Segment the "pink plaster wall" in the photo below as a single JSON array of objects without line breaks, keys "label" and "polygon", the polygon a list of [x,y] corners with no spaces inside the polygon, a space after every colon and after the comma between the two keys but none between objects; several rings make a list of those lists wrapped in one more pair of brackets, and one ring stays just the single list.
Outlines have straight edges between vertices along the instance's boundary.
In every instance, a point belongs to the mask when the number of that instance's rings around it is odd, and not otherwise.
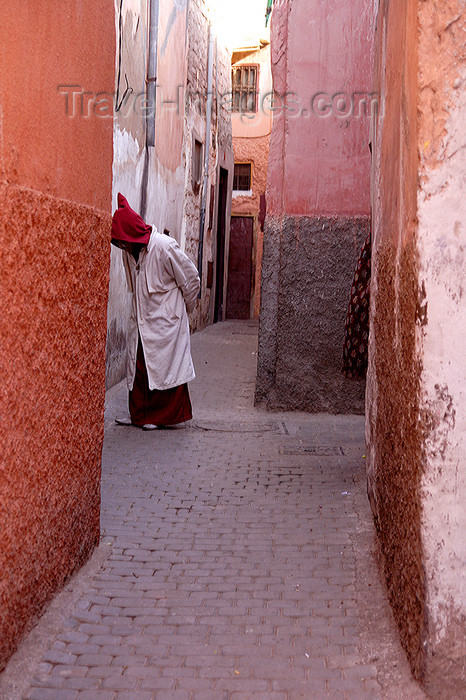
[{"label": "pink plaster wall", "polygon": [[235,163],[248,162],[252,163],[252,196],[235,195],[232,204],[232,215],[242,215],[251,214],[258,215],[260,206],[260,195],[266,193],[267,177],[267,172],[270,136],[266,135],[258,138],[243,138],[233,137],[233,144]]},{"label": "pink plaster wall", "polygon": [[[364,411],[364,384],[345,380],[341,372],[341,356],[344,337],[344,322],[353,273],[362,244],[370,229],[370,152],[369,148],[370,112],[364,116],[352,111],[353,94],[371,94],[375,19],[375,0],[360,0],[344,3],[337,0],[275,0],[272,15],[272,70],[275,95],[267,185],[267,215],[265,223],[256,400],[272,409],[359,413]],[[339,100],[333,99],[325,117],[317,108],[321,94],[347,96],[347,109],[343,116]]]},{"label": "pink plaster wall", "polygon": [[186,8],[178,10],[173,26],[168,25],[175,4],[171,1],[160,3],[158,64],[157,69],[157,82],[159,86],[157,92],[156,155],[160,163],[169,170],[176,171],[181,164],[184,130],[184,108],[186,76],[187,72],[186,61]]},{"label": "pink plaster wall", "polygon": [[236,66],[247,65],[257,66],[258,72],[258,81],[256,101],[257,107],[255,114],[249,113],[243,114],[235,112],[231,113],[233,138],[248,138],[265,136],[271,133],[272,121],[271,101],[270,99],[273,89],[271,69],[271,48],[270,43],[264,43],[259,50],[243,50],[232,55],[232,65]]},{"label": "pink plaster wall", "polygon": [[370,209],[370,187],[369,118],[352,116],[317,116],[312,109],[312,97],[322,92],[332,96],[341,92],[351,96],[356,92],[372,91],[373,10],[368,0],[355,0],[349,4],[333,0],[290,3],[286,0],[279,0],[275,3],[272,18],[272,63],[275,91],[282,95],[290,91],[297,103],[288,102],[288,109],[282,108],[279,101],[275,113],[271,148],[273,159],[270,164],[268,210],[271,215],[287,214],[292,215],[355,215],[368,214]]},{"label": "pink plaster wall", "polygon": [[265,195],[267,183],[267,173],[269,150],[270,135],[254,138],[240,137],[233,137],[233,146],[235,163],[252,162],[252,196],[234,196],[232,200],[232,216],[254,216],[254,238],[253,261],[254,276],[252,283],[251,314],[254,318],[258,318],[260,307],[260,295],[263,236],[258,219],[260,208],[260,196]]},{"label": "pink plaster wall", "polygon": [[0,488],[0,669],[47,602],[75,569],[86,560],[99,538],[100,475],[104,398],[106,315],[108,280],[112,155],[112,120],[67,118],[57,84],[76,83],[91,90],[111,90],[114,82],[115,22],[113,3],[96,6],[95,0],[70,1],[54,4],[42,0],[3,7],[0,16],[1,53],[0,88],[0,257],[1,337],[0,374],[0,442],[2,473]]}]

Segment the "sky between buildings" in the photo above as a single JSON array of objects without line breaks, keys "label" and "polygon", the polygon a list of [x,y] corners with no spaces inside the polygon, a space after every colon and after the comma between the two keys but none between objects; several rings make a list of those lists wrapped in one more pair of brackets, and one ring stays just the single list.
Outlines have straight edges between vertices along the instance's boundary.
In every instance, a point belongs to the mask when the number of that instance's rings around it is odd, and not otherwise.
[{"label": "sky between buildings", "polygon": [[209,4],[212,12],[212,18],[215,24],[219,38],[230,50],[236,47],[246,45],[250,42],[257,43],[260,38],[269,39],[269,28],[265,29],[265,14],[268,0],[210,0]]}]

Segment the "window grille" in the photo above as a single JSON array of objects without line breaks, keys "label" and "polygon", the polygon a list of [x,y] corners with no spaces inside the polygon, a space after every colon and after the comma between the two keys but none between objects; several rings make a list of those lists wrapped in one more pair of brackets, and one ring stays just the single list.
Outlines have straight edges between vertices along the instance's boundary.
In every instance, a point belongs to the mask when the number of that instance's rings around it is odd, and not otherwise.
[{"label": "window grille", "polygon": [[251,163],[241,163],[234,165],[234,169],[233,190],[248,191],[252,189],[251,182]]},{"label": "window grille", "polygon": [[238,66],[232,68],[232,84],[233,112],[250,113],[256,112],[257,78],[257,67],[253,66]]}]

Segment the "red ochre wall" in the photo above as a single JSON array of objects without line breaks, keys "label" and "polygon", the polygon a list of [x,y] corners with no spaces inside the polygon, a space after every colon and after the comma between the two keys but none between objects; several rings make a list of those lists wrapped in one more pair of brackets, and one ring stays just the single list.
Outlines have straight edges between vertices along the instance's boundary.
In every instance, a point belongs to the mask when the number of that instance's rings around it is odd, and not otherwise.
[{"label": "red ochre wall", "polygon": [[114,91],[115,23],[113,3],[88,0],[53,3],[41,0],[34,3],[13,3],[3,7],[0,16],[0,243],[0,296],[3,304],[0,325],[0,409],[2,417],[0,432],[0,669],[39,613],[72,572],[84,562],[99,539],[100,467],[103,427],[106,319],[108,280],[112,153],[112,119],[66,117],[64,99],[56,90],[59,84],[75,84],[90,92]]},{"label": "red ochre wall", "polygon": [[375,77],[376,87],[384,92],[384,112],[374,128],[374,208],[372,260],[371,341],[367,391],[368,491],[384,554],[389,598],[400,630],[401,639],[416,677],[421,678],[423,658],[422,642],[426,634],[425,579],[422,560],[420,487],[422,442],[419,398],[420,388],[420,365],[416,357],[415,325],[420,309],[418,305],[418,258],[416,250],[417,141],[417,41],[416,3],[409,4],[396,0],[383,0],[380,4],[377,32]]},{"label": "red ochre wall", "polygon": [[[66,117],[64,85],[77,85],[76,91],[92,93],[114,93],[115,56],[115,21],[113,3],[87,0],[52,3],[42,0],[35,2],[3,4],[1,15],[0,79],[3,138],[2,157],[4,170],[9,182],[26,186],[60,197],[108,211],[111,182],[112,136],[112,117],[103,118],[95,116],[91,107],[91,118],[81,117],[81,99],[74,97],[76,117]],[[83,113],[87,114],[88,96],[83,101]]]}]

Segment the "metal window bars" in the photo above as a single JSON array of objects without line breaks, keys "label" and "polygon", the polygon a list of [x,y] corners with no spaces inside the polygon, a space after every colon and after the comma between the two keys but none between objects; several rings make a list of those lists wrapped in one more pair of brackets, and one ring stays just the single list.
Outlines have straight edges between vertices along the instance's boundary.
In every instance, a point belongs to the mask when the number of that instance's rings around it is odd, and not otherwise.
[{"label": "metal window bars", "polygon": [[246,113],[253,113],[257,111],[256,105],[257,101],[257,66],[237,66],[232,69],[233,112]]}]

